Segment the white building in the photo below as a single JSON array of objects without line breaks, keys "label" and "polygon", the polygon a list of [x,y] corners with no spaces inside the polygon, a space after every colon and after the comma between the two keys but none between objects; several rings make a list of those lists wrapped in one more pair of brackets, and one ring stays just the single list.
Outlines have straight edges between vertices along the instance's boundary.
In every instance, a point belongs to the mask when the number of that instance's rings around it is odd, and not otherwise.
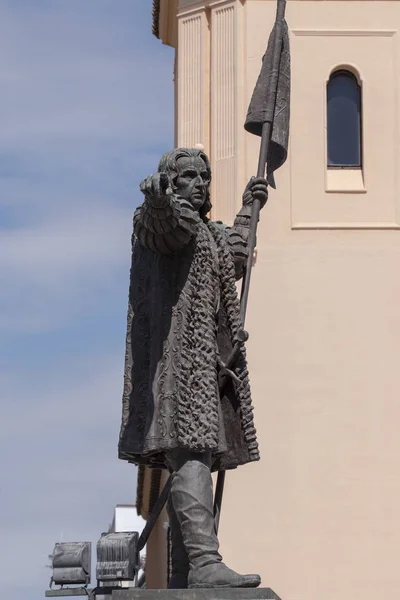
[{"label": "white building", "polygon": [[147,522],[138,514],[136,505],[126,504],[117,504],[114,510],[113,520],[109,528],[109,533],[114,532],[129,532],[136,531],[140,534]]},{"label": "white building", "polygon": [[[146,521],[138,514],[136,505],[126,504],[119,504],[115,506],[113,519],[108,531],[109,533],[128,532],[138,532],[140,535],[146,523]],[[146,546],[141,553],[140,551],[140,560],[142,565],[145,565],[146,553]],[[136,582],[123,582],[123,587],[132,587]],[[141,568],[138,574],[138,580],[142,576],[143,572]]]}]

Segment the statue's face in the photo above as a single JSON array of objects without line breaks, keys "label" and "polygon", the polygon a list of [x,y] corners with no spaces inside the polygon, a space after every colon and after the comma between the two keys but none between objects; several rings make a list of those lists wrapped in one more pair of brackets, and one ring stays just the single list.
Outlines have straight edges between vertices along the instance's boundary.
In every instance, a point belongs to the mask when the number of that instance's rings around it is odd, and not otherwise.
[{"label": "statue's face", "polygon": [[195,210],[199,211],[206,199],[207,192],[210,182],[209,174],[205,162],[198,156],[196,157],[180,157],[177,161],[177,166],[178,176],[175,183],[178,195],[183,197],[190,202]]}]

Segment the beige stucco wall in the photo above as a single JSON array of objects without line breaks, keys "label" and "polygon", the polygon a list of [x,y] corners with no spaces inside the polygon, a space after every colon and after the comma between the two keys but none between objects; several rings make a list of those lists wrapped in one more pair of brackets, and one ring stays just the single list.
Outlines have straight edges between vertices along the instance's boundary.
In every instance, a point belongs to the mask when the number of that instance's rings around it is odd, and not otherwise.
[{"label": "beige stucco wall", "polygon": [[[167,574],[168,554],[168,516],[165,506],[151,532],[144,551],[146,558],[146,587],[153,589],[166,588],[168,578]],[[155,476],[156,472],[148,467],[144,467],[144,471],[138,481],[138,486],[140,486],[140,494],[139,505],[140,515],[146,520],[148,520],[152,509],[160,491],[166,483],[169,475],[167,471],[161,471],[161,481]]]},{"label": "beige stucco wall", "polygon": [[[371,600],[378,597],[397,598],[400,590],[400,404],[399,400],[400,324],[400,251],[398,171],[399,163],[399,51],[400,1],[288,1],[287,18],[291,32],[293,75],[292,116],[290,159],[277,175],[278,191],[271,191],[269,204],[262,214],[247,322],[250,338],[248,346],[257,427],[262,455],[261,462],[228,474],[221,524],[221,545],[226,562],[236,570],[262,573],[263,585],[272,587],[284,600]],[[214,216],[231,222],[240,202],[241,189],[257,166],[258,140],[244,132],[242,125],[274,16],[275,3],[267,0],[193,2],[181,0],[178,10],[177,93],[177,145],[203,143],[211,155],[214,170],[213,191]],[[325,86],[333,67],[347,65],[358,70],[363,84],[364,168],[361,181],[337,172],[333,181],[326,169]]]}]

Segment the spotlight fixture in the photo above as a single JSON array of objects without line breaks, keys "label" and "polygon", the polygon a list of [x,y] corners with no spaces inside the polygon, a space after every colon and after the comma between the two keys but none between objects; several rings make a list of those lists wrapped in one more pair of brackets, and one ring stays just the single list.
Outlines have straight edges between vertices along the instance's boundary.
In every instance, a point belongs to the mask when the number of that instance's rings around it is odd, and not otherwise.
[{"label": "spotlight fixture", "polygon": [[103,533],[97,544],[97,556],[96,577],[99,582],[110,584],[122,581],[133,581],[139,569],[139,554],[137,546],[139,535],[137,532],[119,532],[115,533]]},{"label": "spotlight fixture", "polygon": [[90,583],[91,573],[91,542],[65,542],[61,543],[56,543],[52,555],[52,565],[53,571],[50,583],[50,588],[52,583],[63,586],[66,585],[73,585],[82,584],[86,586]]}]

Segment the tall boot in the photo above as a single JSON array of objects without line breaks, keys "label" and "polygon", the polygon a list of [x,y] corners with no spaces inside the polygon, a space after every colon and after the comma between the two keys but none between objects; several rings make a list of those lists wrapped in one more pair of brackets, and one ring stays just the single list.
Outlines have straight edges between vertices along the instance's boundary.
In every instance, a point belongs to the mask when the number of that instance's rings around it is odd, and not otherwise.
[{"label": "tall boot", "polygon": [[172,504],[171,495],[169,495],[166,508],[169,518],[169,523],[171,538],[171,578],[169,582],[168,589],[186,589],[188,586],[189,560],[183,541],[179,522]]},{"label": "tall boot", "polygon": [[222,562],[222,558],[218,551],[219,544],[215,529],[215,525],[213,513],[213,488],[210,467],[210,459],[207,455],[181,452],[179,457],[175,454],[170,462],[173,470],[172,484],[170,493],[173,506],[180,525],[183,541],[188,554],[190,567],[188,581],[188,588],[230,588],[257,587],[261,581],[259,575],[240,575],[230,569]]}]

